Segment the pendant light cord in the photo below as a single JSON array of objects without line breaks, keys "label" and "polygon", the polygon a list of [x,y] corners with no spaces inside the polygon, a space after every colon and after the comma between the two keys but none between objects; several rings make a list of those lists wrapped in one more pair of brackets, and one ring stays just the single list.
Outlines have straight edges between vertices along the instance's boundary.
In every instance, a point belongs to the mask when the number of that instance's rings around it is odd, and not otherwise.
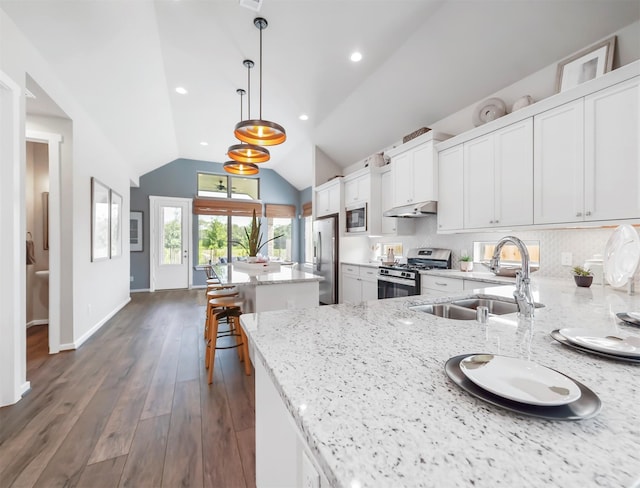
[{"label": "pendant light cord", "polygon": [[260,77],[259,98],[260,96],[259,103],[259,119],[262,120],[262,69],[263,65],[262,54],[263,50],[262,49],[262,32],[263,30],[262,23],[259,29],[260,33],[260,54],[259,52],[260,60]]}]

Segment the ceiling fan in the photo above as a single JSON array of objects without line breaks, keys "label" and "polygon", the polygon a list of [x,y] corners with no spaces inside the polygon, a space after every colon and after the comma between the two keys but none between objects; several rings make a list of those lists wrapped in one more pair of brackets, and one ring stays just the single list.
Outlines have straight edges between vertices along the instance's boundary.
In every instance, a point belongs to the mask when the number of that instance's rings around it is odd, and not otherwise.
[{"label": "ceiling fan", "polygon": [[[224,184],[222,179],[220,179],[218,184],[216,187],[217,190],[222,192],[226,192],[227,190],[227,186]],[[236,189],[236,187],[232,187],[232,190],[235,191]]]}]

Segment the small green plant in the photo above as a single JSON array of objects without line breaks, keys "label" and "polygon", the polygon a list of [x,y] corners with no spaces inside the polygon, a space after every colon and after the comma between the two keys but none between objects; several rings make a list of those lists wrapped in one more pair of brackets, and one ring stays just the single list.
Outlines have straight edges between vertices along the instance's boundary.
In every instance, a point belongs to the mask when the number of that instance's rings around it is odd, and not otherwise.
[{"label": "small green plant", "polygon": [[470,262],[472,261],[472,257],[467,255],[465,256],[461,256],[459,260],[462,262]]},{"label": "small green plant", "polygon": [[261,222],[257,217],[255,209],[254,208],[251,224],[243,229],[245,234],[246,242],[240,241],[231,241],[240,246],[247,251],[250,257],[255,257],[264,246],[269,242],[278,239],[284,235],[279,235],[267,240],[261,244],[262,238],[263,236],[261,232]]},{"label": "small green plant", "polygon": [[576,276],[591,276],[592,272],[580,266],[576,266],[572,268],[572,273]]}]

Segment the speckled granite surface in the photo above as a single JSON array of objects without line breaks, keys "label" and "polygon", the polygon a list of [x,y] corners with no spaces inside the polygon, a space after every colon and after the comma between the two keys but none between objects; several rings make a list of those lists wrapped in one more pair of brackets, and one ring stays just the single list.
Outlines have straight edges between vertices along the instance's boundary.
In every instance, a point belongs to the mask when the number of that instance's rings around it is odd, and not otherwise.
[{"label": "speckled granite surface", "polygon": [[[563,486],[631,486],[640,476],[640,365],[609,360],[570,349],[550,338],[549,331],[563,327],[594,327],[609,331],[619,329],[640,334],[640,328],[617,324],[613,317],[619,311],[640,311],[640,298],[606,287],[577,288],[572,282],[533,279],[535,299],[547,306],[538,310],[531,331],[513,315],[491,318],[486,326],[466,321],[450,320],[411,310],[407,307],[429,301],[421,296],[291,311],[287,310],[246,315],[241,318],[256,352],[256,360],[262,361],[323,472],[334,487],[463,486]],[[453,355],[484,352],[527,358],[558,370],[587,385],[600,396],[604,408],[595,418],[578,421],[548,421],[515,414],[475,399],[451,382],[444,372],[444,363]],[[511,296],[512,287],[487,288],[487,294]]]},{"label": "speckled granite surface", "polygon": [[[451,269],[445,270],[438,270],[434,269],[432,270],[422,271],[420,274],[446,277],[451,278],[472,280],[477,281],[495,284],[502,284],[507,285],[515,283],[515,278],[501,276],[497,276],[490,272],[479,271],[465,272]],[[535,274],[532,279],[535,281]]]},{"label": "speckled granite surface", "polygon": [[291,268],[290,266],[282,266],[278,271],[263,271],[253,274],[248,273],[241,269],[234,268],[233,265],[217,265],[215,269],[223,283],[238,285],[262,285],[303,282],[312,281],[323,281],[322,277]]}]

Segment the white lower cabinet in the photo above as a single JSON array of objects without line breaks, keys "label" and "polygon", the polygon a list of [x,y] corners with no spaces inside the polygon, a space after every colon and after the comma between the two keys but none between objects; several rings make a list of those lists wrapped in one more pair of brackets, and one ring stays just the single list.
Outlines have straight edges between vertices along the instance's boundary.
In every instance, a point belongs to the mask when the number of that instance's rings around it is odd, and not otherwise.
[{"label": "white lower cabinet", "polygon": [[263,488],[330,488],[329,481],[315,462],[310,450],[263,365],[261,359],[257,358],[254,362],[255,367],[256,463],[256,486]]},{"label": "white lower cabinet", "polygon": [[454,294],[464,290],[462,279],[451,278],[427,275],[421,275],[421,295],[428,295],[441,296]]},{"label": "white lower cabinet", "polygon": [[377,285],[377,268],[366,266],[360,266],[348,264],[342,264],[341,271],[341,277],[342,303],[349,302],[359,302],[373,300],[377,300],[378,296]]}]

